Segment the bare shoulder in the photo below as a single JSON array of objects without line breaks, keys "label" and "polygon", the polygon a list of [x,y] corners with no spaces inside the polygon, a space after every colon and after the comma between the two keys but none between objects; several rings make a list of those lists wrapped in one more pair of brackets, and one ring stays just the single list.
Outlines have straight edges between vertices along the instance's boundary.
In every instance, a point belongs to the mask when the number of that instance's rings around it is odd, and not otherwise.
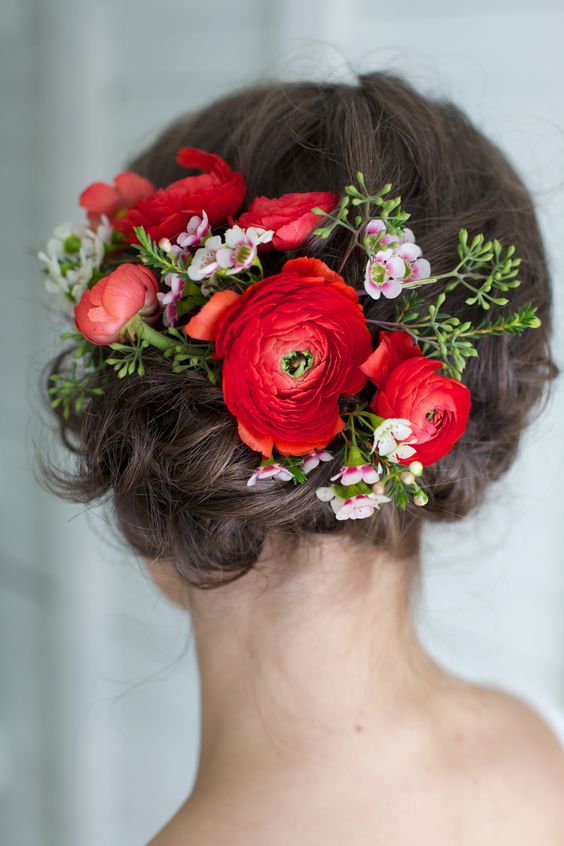
[{"label": "bare shoulder", "polygon": [[492,814],[504,815],[504,809],[511,813],[518,843],[541,842],[547,846],[564,843],[564,749],[560,740],[540,715],[523,700],[502,690],[476,685],[468,685],[464,699],[461,743],[464,743],[464,730],[468,731],[471,741],[473,764],[481,775],[483,797],[491,804]]}]

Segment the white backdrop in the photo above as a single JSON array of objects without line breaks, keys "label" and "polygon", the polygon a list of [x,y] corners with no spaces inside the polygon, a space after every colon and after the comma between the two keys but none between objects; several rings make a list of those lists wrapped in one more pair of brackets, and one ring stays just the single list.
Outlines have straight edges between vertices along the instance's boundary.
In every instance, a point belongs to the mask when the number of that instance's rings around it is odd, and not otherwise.
[{"label": "white backdrop", "polygon": [[[40,277],[32,256],[57,222],[76,216],[78,191],[95,178],[108,178],[170,118],[259,75],[348,78],[351,68],[390,68],[404,74],[423,90],[452,96],[507,151],[535,193],[554,271],[557,359],[564,365],[564,280],[559,253],[564,221],[563,162],[564,13],[559,2],[472,2],[471,10],[444,0],[395,4],[367,1],[238,0],[237,4],[175,0],[5,0],[2,10],[1,77],[4,84],[1,131],[3,309],[2,320],[0,603],[0,842],[24,846],[141,846],[186,796],[196,759],[198,738],[197,682],[187,620],[158,597],[134,560],[117,545],[103,514],[62,505],[40,491],[30,468],[34,441],[45,435],[36,387],[43,362],[56,348],[55,330],[46,315]],[[479,514],[462,525],[436,528],[425,537],[425,588],[419,615],[420,632],[435,654],[461,674],[564,701],[564,538],[561,527],[562,504],[564,391],[559,382],[549,408],[530,431],[516,465]]]}]

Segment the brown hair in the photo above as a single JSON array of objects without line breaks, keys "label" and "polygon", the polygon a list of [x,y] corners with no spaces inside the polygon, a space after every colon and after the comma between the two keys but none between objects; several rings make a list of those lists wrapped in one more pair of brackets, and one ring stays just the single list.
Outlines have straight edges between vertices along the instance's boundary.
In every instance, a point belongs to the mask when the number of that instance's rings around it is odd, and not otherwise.
[{"label": "brown hair", "polygon": [[[404,513],[390,504],[368,520],[337,522],[328,506],[317,499],[314,490],[336,470],[323,464],[300,486],[265,481],[250,489],[245,483],[260,459],[238,439],[235,421],[223,404],[221,391],[195,370],[176,375],[155,359],[144,376],[110,380],[104,393],[66,421],[59,415],[62,436],[77,457],[73,475],[50,471],[50,484],[62,495],[83,503],[111,495],[119,528],[134,548],[148,557],[169,559],[182,577],[196,586],[211,587],[242,575],[254,566],[270,531],[297,538],[313,532],[337,532],[384,546],[396,555],[411,555],[417,547],[419,530],[423,520],[451,520],[468,514],[482,499],[486,486],[509,468],[528,417],[555,371],[549,354],[550,290],[543,248],[530,195],[504,155],[450,102],[427,100],[395,75],[375,73],[359,76],[357,85],[309,82],[261,84],[227,96],[170,126],[128,166],[161,187],[187,174],[175,164],[175,151],[186,144],[221,155],[246,178],[249,198],[312,190],[340,192],[360,169],[373,190],[389,181],[411,215],[411,224],[434,272],[446,271],[456,263],[457,233],[460,226],[515,245],[522,260],[522,285],[511,295],[514,306],[531,301],[538,307],[543,327],[520,336],[481,339],[478,358],[471,359],[463,376],[474,401],[468,429],[451,453],[426,471],[424,480],[430,503],[424,508],[409,506]],[[338,229],[327,242],[311,236],[300,252],[321,258],[336,269],[349,246],[347,232]],[[466,319],[480,320],[480,310],[465,304],[463,293],[452,294],[450,312]],[[354,250],[342,273],[352,284],[363,276],[362,257]],[[392,320],[394,304],[372,301],[365,309],[368,318]],[[266,273],[277,271],[282,257],[273,252],[266,258]],[[66,355],[54,364],[59,373]]]}]

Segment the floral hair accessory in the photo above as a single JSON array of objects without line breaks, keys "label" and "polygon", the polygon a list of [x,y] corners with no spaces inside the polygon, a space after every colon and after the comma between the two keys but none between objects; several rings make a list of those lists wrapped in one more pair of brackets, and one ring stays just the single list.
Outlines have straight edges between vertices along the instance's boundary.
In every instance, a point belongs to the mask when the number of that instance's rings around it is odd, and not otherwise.
[{"label": "floral hair accessory", "polygon": [[[340,196],[327,191],[287,194],[277,198],[256,197],[244,211],[246,181],[219,156],[193,148],[181,148],[176,159],[180,166],[203,171],[158,189],[140,174],[121,172],[111,184],[93,183],[79,197],[90,224],[59,226],[41,254],[47,289],[74,311],[75,329],[62,335],[76,344],[70,372],[51,375],[52,404],[67,418],[104,390],[104,378],[143,377],[147,364],[143,357],[150,346],[177,374],[196,368],[221,387],[226,407],[236,419],[240,440],[262,457],[246,484],[305,482],[309,474],[325,474],[327,483],[315,489],[318,499],[329,504],[337,520],[368,518],[384,504],[425,506],[429,498],[419,483],[425,468],[446,456],[466,431],[471,405],[470,389],[461,382],[467,359],[478,354],[474,343],[485,335],[518,334],[540,325],[534,305],[526,304],[509,313],[507,293],[518,285],[519,260],[513,247],[459,230],[456,265],[449,271],[434,275],[412,230],[405,225],[409,217],[389,184],[372,194],[361,171]],[[275,275],[265,275],[260,257],[267,251],[300,250],[307,238],[328,239],[338,227],[350,233],[350,246],[336,271],[317,258],[288,256]],[[444,304],[454,290],[465,290],[465,302],[495,315],[474,325],[448,313]],[[398,299],[393,321],[367,319],[363,304]],[[365,255],[364,279],[345,279],[341,274],[354,248]],[[415,289],[431,285],[438,287],[434,302],[425,306]],[[369,325],[378,330],[375,349]]]}]

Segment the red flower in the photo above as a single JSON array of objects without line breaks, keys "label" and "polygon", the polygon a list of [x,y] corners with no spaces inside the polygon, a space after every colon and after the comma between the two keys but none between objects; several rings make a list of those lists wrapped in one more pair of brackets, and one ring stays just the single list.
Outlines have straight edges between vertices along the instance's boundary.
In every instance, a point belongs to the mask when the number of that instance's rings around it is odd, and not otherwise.
[{"label": "red flower", "polygon": [[86,209],[90,223],[94,226],[98,224],[102,215],[106,215],[112,223],[130,206],[134,205],[137,201],[153,193],[155,189],[152,183],[147,179],[133,172],[126,171],[115,176],[113,186],[103,182],[95,182],[88,186],[81,194],[79,200],[79,205]]},{"label": "red flower", "polygon": [[454,379],[443,376],[437,372],[443,367],[442,362],[427,358],[410,336],[403,332],[391,332],[381,331],[379,346],[363,364],[361,370],[378,386],[370,408],[383,418],[404,418],[410,421],[414,435],[417,439],[413,446],[416,452],[412,457],[401,462],[407,464],[417,459],[427,467],[447,454],[466,429],[471,406],[470,391],[465,385]]},{"label": "red flower", "polygon": [[252,226],[274,231],[272,244],[276,250],[288,250],[300,247],[312,230],[322,223],[321,217],[311,212],[312,208],[317,207],[329,212],[338,204],[339,196],[330,192],[311,192],[307,193],[289,193],[273,199],[261,196],[257,197],[252,201],[248,210],[239,217],[237,223],[244,228]]},{"label": "red flower", "polygon": [[226,405],[238,420],[239,436],[252,449],[269,458],[274,446],[284,455],[304,455],[327,445],[344,427],[338,408],[339,396],[359,393],[366,381],[359,367],[371,351],[371,338],[356,293],[319,259],[297,258],[285,263],[280,273],[253,284],[241,295],[226,291],[216,293],[185,327],[190,337],[217,342],[214,357],[223,359],[223,392]]},{"label": "red flower", "polygon": [[238,212],[245,198],[246,186],[243,176],[233,171],[221,157],[190,147],[184,147],[177,152],[176,161],[180,166],[206,171],[200,175],[183,178],[138,201],[117,224],[117,228],[123,233],[128,241],[135,241],[133,227],[142,226],[156,242],[164,237],[174,239],[183,231],[190,217],[195,214],[202,215],[202,209],[206,211],[211,226],[219,225]]},{"label": "red flower", "polygon": [[138,314],[144,317],[151,317],[158,312],[158,303],[157,299],[158,283],[155,277],[148,269],[136,264],[124,263],[107,276],[102,278],[89,290],[84,291],[79,302],[75,307],[75,323],[78,330],[91,342],[98,345],[105,345],[118,341],[125,326],[131,318]]}]

